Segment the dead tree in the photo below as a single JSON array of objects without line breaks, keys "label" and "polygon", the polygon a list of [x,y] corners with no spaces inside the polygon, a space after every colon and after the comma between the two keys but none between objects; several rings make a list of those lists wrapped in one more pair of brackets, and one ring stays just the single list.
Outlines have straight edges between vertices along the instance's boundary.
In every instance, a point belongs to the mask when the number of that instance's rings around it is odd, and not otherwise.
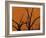
[{"label": "dead tree", "polygon": [[33,12],[33,8],[32,7],[32,12],[29,14],[28,8],[25,8],[27,13],[27,26],[29,31],[30,29],[30,25],[31,21],[30,23],[32,15]]},{"label": "dead tree", "polygon": [[[19,22],[18,23],[13,19],[12,21],[17,24],[18,28],[18,30],[15,26],[14,29],[15,27],[18,31],[22,30],[20,29],[23,24],[27,24],[26,25],[28,28],[29,31],[31,26],[32,28],[32,26],[39,17],[40,19],[40,16],[37,17],[37,19],[36,17],[32,23],[31,24],[31,20],[33,12],[33,7],[31,13],[29,14],[28,8],[25,8],[26,12],[27,12],[27,16],[25,17],[27,17],[27,21],[25,22],[26,23],[22,22],[23,15],[21,18]],[[14,25],[13,24],[13,26],[14,26]]]},{"label": "dead tree", "polygon": [[23,22],[22,21],[23,15],[18,23],[14,20],[12,20],[13,22],[17,24],[18,28],[18,30],[13,24],[13,27],[17,29],[18,31],[22,30],[20,28],[23,24],[27,24]]}]

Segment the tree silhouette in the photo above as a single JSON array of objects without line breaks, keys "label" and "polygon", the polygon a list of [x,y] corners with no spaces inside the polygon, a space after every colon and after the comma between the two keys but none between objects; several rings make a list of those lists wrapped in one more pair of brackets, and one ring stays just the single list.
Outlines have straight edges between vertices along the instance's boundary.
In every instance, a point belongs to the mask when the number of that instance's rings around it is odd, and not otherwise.
[{"label": "tree silhouette", "polygon": [[[28,8],[25,8],[27,14],[26,19],[27,17],[27,21],[25,22],[26,23],[22,22],[23,16],[22,14],[21,18],[19,22],[16,22],[13,18],[12,20],[15,24],[16,25],[17,23],[17,27],[19,28],[17,28],[13,25],[11,25],[19,31],[22,29],[20,29],[23,24],[27,24],[26,25],[28,28],[29,31],[31,26],[32,27],[32,26],[35,22],[36,21],[41,17],[39,15],[37,18],[36,17],[32,23],[31,22],[32,15],[33,13],[33,9],[35,8],[31,8],[32,10],[30,14]],[[30,9],[30,8],[29,7],[29,9]],[[40,25],[40,24],[39,23],[39,25]],[[32,29],[32,30],[33,30],[34,29]]]}]

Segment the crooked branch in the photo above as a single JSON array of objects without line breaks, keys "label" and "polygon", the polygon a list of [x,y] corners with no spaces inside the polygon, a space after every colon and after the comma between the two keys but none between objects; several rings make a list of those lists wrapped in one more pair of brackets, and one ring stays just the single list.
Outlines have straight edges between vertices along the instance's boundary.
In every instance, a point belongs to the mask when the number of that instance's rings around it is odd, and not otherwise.
[{"label": "crooked branch", "polygon": [[36,18],[35,18],[31,25],[30,26],[31,28],[32,26],[35,22],[36,20],[40,18],[40,16]]}]

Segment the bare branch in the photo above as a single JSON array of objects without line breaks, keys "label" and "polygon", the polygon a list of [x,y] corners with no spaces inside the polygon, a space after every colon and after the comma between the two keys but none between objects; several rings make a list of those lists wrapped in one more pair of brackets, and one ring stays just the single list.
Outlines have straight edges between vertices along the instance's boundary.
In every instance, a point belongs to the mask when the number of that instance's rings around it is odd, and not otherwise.
[{"label": "bare branch", "polygon": [[27,26],[30,31],[30,23],[33,11],[33,7],[31,13],[29,15],[28,8],[25,8],[28,16],[27,17]]},{"label": "bare branch", "polygon": [[19,22],[18,29],[20,32],[20,29],[23,23],[22,22],[23,15],[22,14],[20,21]]},{"label": "bare branch", "polygon": [[28,16],[27,15],[27,20],[29,17],[28,8],[25,8]]},{"label": "bare branch", "polygon": [[31,25],[30,27],[32,27],[32,26],[35,22],[36,20],[40,18],[40,16],[35,19],[34,20]]},{"label": "bare branch", "polygon": [[20,26],[22,23],[23,15],[22,14],[20,21]]},{"label": "bare branch", "polygon": [[13,24],[12,26],[17,29]]},{"label": "bare branch", "polygon": [[18,25],[19,25],[16,21],[12,19],[12,21]]},{"label": "bare branch", "polygon": [[32,7],[32,11],[31,11],[29,16],[28,9],[29,8],[25,8],[29,19],[30,17],[31,19],[33,12],[34,7],[33,9]]}]

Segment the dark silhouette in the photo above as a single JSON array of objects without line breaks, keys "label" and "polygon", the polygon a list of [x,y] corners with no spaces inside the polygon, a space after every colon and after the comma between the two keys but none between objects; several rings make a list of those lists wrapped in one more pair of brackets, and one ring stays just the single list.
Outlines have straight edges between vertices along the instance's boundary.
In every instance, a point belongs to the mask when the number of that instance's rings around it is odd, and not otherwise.
[{"label": "dark silhouette", "polygon": [[[31,20],[33,11],[34,8],[32,8],[32,11],[29,15],[28,10],[28,8],[25,8],[25,9],[27,13],[27,21],[24,23],[25,22],[21,22],[22,19],[23,19],[23,15],[22,17],[20,20],[20,22],[17,23],[13,18],[12,21],[17,24],[18,28],[17,28],[13,25],[11,25],[19,31],[21,31],[21,29],[20,29],[23,24],[26,24],[26,25],[28,28],[29,31],[31,26],[32,27],[32,26],[35,22],[36,20],[40,18],[40,16],[39,16],[35,19],[34,20],[31,24]],[[39,25],[40,25],[40,24],[39,23]],[[34,29],[32,29],[32,30],[33,30]]]}]

